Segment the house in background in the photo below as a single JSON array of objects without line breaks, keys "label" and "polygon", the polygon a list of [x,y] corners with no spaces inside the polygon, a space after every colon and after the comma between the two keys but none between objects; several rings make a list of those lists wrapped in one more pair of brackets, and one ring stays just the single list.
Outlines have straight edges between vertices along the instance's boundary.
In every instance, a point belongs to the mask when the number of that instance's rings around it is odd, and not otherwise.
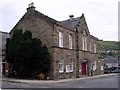
[{"label": "house in background", "polygon": [[2,74],[2,33],[0,31],[0,77]]},{"label": "house in background", "polygon": [[82,14],[82,16],[75,18],[74,19],[74,15],[71,15],[69,16],[70,18],[66,20],[62,21],[58,21],[47,16],[43,14],[36,10],[32,2],[27,9],[27,11],[14,27],[10,32],[11,37],[13,33],[13,32],[18,29],[22,29],[23,31],[28,30],[32,32],[33,38],[37,38],[41,40],[43,44],[46,44],[49,50],[51,58],[51,66],[49,74],[50,79],[60,79],[75,78],[79,77],[95,75],[99,75],[103,73],[103,64],[101,59],[99,58],[98,39],[90,34],[85,18],[84,14]]},{"label": "house in background", "polygon": [[6,39],[9,38],[9,33],[0,31],[0,40],[1,38],[0,43],[0,74],[4,76],[5,74],[5,72],[6,74],[8,70],[8,66],[5,60],[5,51]]},{"label": "house in background", "polygon": [[118,58],[113,58],[109,57],[111,58],[104,58],[103,63],[104,61],[104,63],[107,67],[108,68],[112,68],[116,67],[117,69],[118,65]]}]

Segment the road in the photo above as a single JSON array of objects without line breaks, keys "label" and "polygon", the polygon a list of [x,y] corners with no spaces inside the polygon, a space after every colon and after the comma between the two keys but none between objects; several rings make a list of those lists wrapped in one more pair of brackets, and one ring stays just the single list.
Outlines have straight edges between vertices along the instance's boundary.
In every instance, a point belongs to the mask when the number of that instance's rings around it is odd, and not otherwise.
[{"label": "road", "polygon": [[3,81],[2,84],[2,88],[6,89],[10,88],[8,89],[13,88],[11,89],[16,88],[118,88],[118,76],[116,75],[112,76],[106,76],[102,77],[90,78],[79,80],[75,80],[67,82],[52,83],[43,83],[45,84],[41,83],[37,84],[31,83],[15,83]]}]

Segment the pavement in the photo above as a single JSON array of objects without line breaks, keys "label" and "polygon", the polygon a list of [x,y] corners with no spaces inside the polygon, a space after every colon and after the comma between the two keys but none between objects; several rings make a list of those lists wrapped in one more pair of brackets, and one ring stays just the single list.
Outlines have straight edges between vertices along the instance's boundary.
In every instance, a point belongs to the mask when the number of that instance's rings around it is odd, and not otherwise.
[{"label": "pavement", "polygon": [[3,81],[11,82],[16,83],[38,83],[36,84],[41,83],[54,83],[67,82],[77,80],[81,80],[86,79],[95,78],[107,76],[115,75],[117,74],[113,73],[111,74],[106,74],[93,76],[84,77],[71,79],[67,79],[55,80],[29,80],[21,79],[9,78],[3,77],[2,80]]}]

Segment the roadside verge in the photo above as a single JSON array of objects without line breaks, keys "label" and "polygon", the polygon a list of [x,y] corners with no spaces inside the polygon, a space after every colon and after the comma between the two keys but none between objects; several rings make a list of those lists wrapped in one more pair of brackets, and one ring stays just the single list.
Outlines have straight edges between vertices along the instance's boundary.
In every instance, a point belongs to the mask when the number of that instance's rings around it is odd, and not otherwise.
[{"label": "roadside verge", "polygon": [[3,81],[5,81],[15,83],[54,83],[67,82],[77,80],[89,79],[103,77],[107,76],[118,75],[114,73],[112,74],[106,74],[93,76],[88,77],[84,77],[71,79],[67,79],[55,80],[27,80],[19,79],[7,78],[3,77],[2,80]]}]

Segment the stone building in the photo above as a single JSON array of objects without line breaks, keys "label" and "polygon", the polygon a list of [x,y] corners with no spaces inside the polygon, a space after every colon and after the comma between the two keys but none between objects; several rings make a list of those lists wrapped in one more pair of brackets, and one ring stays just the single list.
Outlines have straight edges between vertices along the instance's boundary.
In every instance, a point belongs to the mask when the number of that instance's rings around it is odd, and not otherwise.
[{"label": "stone building", "polygon": [[17,29],[22,29],[23,31],[27,30],[31,31],[34,38],[39,38],[42,42],[42,43],[47,45],[48,46],[51,58],[51,68],[49,76],[52,79],[61,79],[74,78],[86,76],[97,75],[102,74],[103,67],[101,59],[99,59],[98,44],[97,42],[98,40],[99,39],[91,35],[90,34],[85,18],[84,14],[82,14],[82,16],[76,18],[75,19],[73,15],[68,16],[71,17],[67,20],[62,21],[58,21],[47,16],[37,11],[33,5],[34,4],[30,4],[28,8],[27,7],[27,11],[23,16],[13,28],[10,33],[12,35],[13,31]]},{"label": "stone building", "polygon": [[8,66],[6,62],[5,61],[5,51],[6,39],[9,38],[9,33],[0,31],[0,75],[3,75],[4,77],[5,73],[7,74],[8,67],[6,66]]}]

